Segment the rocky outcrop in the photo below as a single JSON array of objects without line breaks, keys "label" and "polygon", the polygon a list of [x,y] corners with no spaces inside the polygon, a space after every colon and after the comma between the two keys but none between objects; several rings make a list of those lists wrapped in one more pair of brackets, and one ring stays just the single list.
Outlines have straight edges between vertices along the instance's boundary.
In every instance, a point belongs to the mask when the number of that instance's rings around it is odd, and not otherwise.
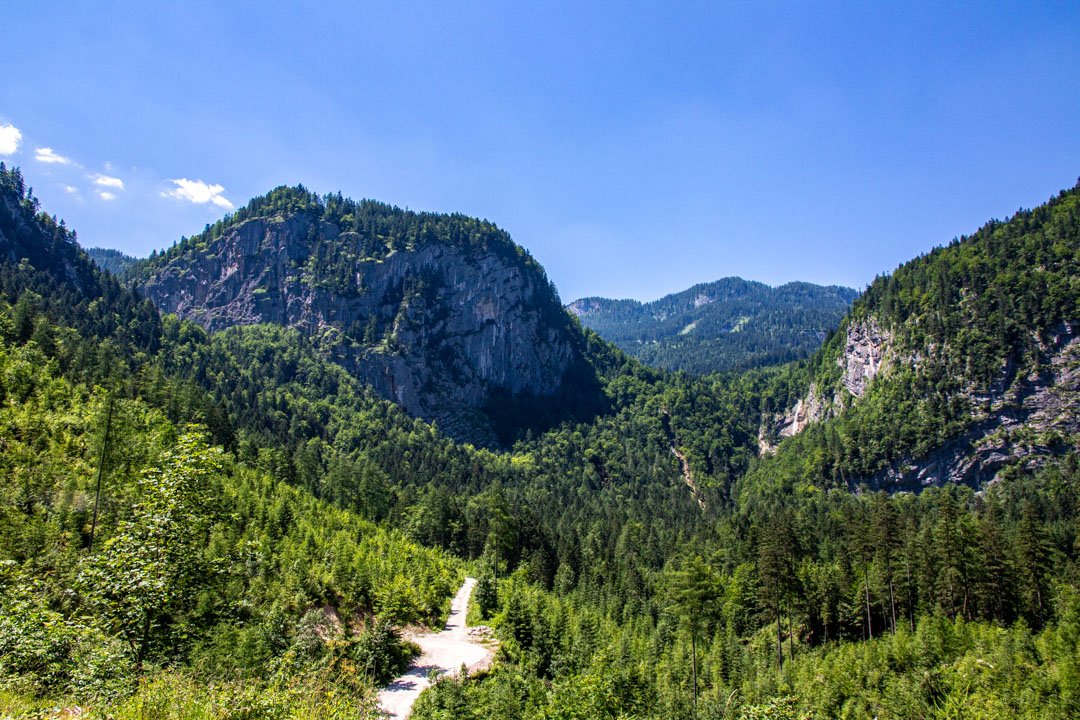
[{"label": "rocky outcrop", "polygon": [[140,289],[163,310],[195,322],[212,332],[238,325],[273,323],[295,327],[320,340],[334,359],[415,416],[434,421],[453,438],[491,445],[491,427],[481,409],[493,391],[514,395],[547,396],[557,391],[575,356],[567,324],[557,322],[563,311],[541,271],[502,252],[459,248],[438,240],[379,258],[356,259],[349,263],[349,277],[330,280],[312,272],[310,258],[328,248],[347,248],[360,246],[334,224],[303,213],[284,218],[255,218],[227,230],[220,238],[207,242],[194,257],[173,261],[158,270]]},{"label": "rocky outcrop", "polygon": [[910,491],[953,482],[979,488],[995,480],[1003,467],[1019,464],[1031,468],[1038,467],[1053,457],[1076,449],[1080,426],[1080,322],[1063,323],[1046,346],[1038,371],[1012,380],[1010,367],[1005,368],[1002,381],[996,388],[970,398],[977,418],[965,433],[919,459],[908,458],[869,478],[852,482],[855,487],[864,484],[873,490]]},{"label": "rocky outcrop", "polygon": [[800,398],[793,407],[784,412],[774,414],[761,424],[758,435],[759,455],[774,454],[780,441],[798,434],[811,424],[826,419],[831,407],[821,395],[816,384],[812,383],[805,398]]},{"label": "rocky outcrop", "polygon": [[842,369],[841,384],[853,397],[859,398],[864,395],[875,377],[883,369],[892,338],[890,333],[882,329],[874,316],[870,316],[865,320],[848,324],[845,351],[838,361]]},{"label": "rocky outcrop", "polygon": [[847,328],[844,351],[836,361],[842,371],[839,383],[829,398],[816,383],[811,383],[806,396],[798,400],[795,405],[787,410],[764,418],[758,433],[759,454],[775,453],[779,441],[798,434],[811,424],[827,419],[840,411],[845,403],[844,390],[855,400],[865,395],[874,379],[887,368],[893,351],[891,333],[881,327],[875,317],[869,316],[864,320],[850,322]]},{"label": "rocky outcrop", "polygon": [[[1075,449],[1080,435],[1080,322],[1063,323],[1043,347],[1037,371],[1017,378],[1014,363],[1006,363],[997,382],[985,389],[970,388],[963,393],[973,413],[973,420],[964,433],[920,458],[907,457],[869,478],[856,478],[849,481],[853,488],[865,486],[873,490],[916,491],[926,487],[958,482],[977,488],[995,480],[1002,468],[1018,464],[1033,469],[1053,457]],[[881,328],[873,318],[848,327],[845,350],[837,362],[843,371],[835,393],[828,400],[815,383],[791,409],[765,418],[758,435],[759,450],[762,455],[774,453],[781,439],[794,436],[813,423],[829,419],[845,407],[845,389],[854,402],[866,394],[873,379],[886,371],[894,359],[891,334]]]},{"label": "rocky outcrop", "polygon": [[694,478],[688,459],[680,448],[679,440],[674,434],[671,427],[669,411],[665,408],[661,412],[662,426],[668,441],[672,453],[677,459],[685,482],[695,500],[703,511],[707,507],[701,492]]}]

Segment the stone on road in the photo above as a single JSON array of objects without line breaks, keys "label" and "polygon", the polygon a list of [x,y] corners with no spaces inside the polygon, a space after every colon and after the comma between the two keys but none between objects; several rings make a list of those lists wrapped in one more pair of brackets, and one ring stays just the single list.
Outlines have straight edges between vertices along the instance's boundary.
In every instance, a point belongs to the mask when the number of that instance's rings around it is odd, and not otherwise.
[{"label": "stone on road", "polygon": [[421,646],[422,654],[414,660],[407,672],[393,681],[378,693],[378,705],[391,719],[406,719],[419,694],[431,684],[428,678],[433,669],[439,673],[457,673],[463,664],[472,672],[484,668],[489,664],[492,654],[491,649],[470,639],[467,633],[465,621],[470,597],[476,582],[475,578],[466,578],[464,583],[452,601],[451,612],[442,632],[429,633],[409,638]]}]

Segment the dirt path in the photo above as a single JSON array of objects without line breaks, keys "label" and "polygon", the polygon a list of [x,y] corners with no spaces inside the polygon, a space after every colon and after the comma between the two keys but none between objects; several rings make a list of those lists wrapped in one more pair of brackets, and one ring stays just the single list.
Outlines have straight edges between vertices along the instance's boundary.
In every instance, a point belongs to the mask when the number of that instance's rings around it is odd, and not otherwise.
[{"label": "dirt path", "polygon": [[412,664],[407,672],[390,683],[378,695],[378,704],[389,718],[406,719],[419,694],[431,684],[428,678],[429,672],[434,669],[440,673],[457,673],[463,664],[472,672],[486,667],[491,661],[492,649],[471,639],[466,632],[465,620],[472,591],[476,583],[475,578],[467,578],[452,601],[451,612],[444,629],[440,632],[409,637],[421,647],[422,653]]},{"label": "dirt path", "polygon": [[690,467],[687,459],[678,446],[678,441],[671,430],[670,423],[670,416],[668,410],[662,409],[662,425],[669,442],[670,449],[681,464],[681,470],[685,481],[691,492],[692,496],[697,502],[702,510],[706,510],[706,505],[702,497],[699,489],[694,481]]}]

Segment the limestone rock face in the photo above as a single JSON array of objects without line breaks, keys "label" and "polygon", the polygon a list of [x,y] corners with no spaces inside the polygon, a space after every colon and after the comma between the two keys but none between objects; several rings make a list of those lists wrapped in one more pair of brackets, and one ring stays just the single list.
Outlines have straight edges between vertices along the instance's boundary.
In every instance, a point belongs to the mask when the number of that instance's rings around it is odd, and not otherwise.
[{"label": "limestone rock face", "polygon": [[1025,376],[1015,377],[1015,367],[1005,367],[1000,383],[985,393],[971,395],[970,400],[977,419],[964,434],[951,440],[921,459],[905,459],[864,481],[872,489],[884,489],[891,492],[957,483],[980,487],[997,479],[999,470],[1018,461],[1027,468],[1039,467],[1052,457],[1075,450],[1077,438],[1080,434],[1080,322],[1063,323],[1043,351],[1043,359],[1037,371]]},{"label": "limestone rock face", "polygon": [[[973,422],[964,432],[921,458],[906,457],[871,477],[850,479],[853,488],[864,484],[873,490],[910,491],[957,482],[978,488],[996,480],[1001,469],[1018,463],[1029,468],[1039,467],[1049,459],[1075,449],[1080,438],[1080,322],[1064,322],[1041,348],[1041,358],[1032,374],[1020,375],[1014,363],[1005,364],[997,381],[984,390],[967,389],[962,395],[971,409]],[[837,360],[844,373],[832,398],[826,398],[817,384],[811,384],[807,394],[786,411],[765,417],[758,433],[759,450],[762,455],[773,453],[780,440],[796,435],[812,423],[828,419],[845,408],[844,388],[855,402],[865,394],[873,378],[886,370],[895,358],[891,335],[871,318],[863,323],[852,323],[848,330],[845,353]],[[926,359],[901,357],[900,361],[920,362]]]},{"label": "limestone rock face", "polygon": [[360,258],[348,264],[348,277],[313,274],[314,258],[327,247],[350,247],[351,239],[334,224],[302,213],[288,217],[254,218],[225,231],[194,255],[163,266],[140,287],[162,310],[193,321],[212,332],[239,325],[273,323],[295,327],[322,343],[335,360],[414,416],[434,421],[453,438],[484,444],[492,443],[491,425],[480,410],[493,392],[544,397],[557,391],[574,359],[574,342],[558,299],[538,267],[509,255],[503,247],[484,250],[458,248],[447,242],[430,241],[415,249],[398,250],[380,258]]},{"label": "limestone rock face", "polygon": [[793,407],[764,418],[758,433],[759,454],[775,453],[777,443],[781,440],[798,434],[811,424],[830,418],[842,410],[845,402],[844,389],[856,401],[865,395],[875,377],[888,368],[893,350],[891,333],[881,327],[876,318],[869,316],[865,320],[852,322],[847,326],[845,350],[836,361],[842,371],[839,384],[834,390],[827,393],[815,383],[811,383],[806,396],[799,399]]},{"label": "limestone rock face", "polygon": [[883,367],[891,340],[891,335],[880,327],[876,319],[871,315],[864,321],[851,323],[847,330],[847,340],[845,352],[838,361],[843,370],[841,384],[856,398],[862,397],[875,377]]}]

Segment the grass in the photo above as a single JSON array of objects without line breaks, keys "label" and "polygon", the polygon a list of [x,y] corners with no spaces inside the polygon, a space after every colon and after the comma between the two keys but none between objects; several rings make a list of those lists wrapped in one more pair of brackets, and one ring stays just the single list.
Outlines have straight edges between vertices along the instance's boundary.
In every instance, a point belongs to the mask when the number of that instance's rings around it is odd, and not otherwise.
[{"label": "grass", "polygon": [[28,719],[133,720],[337,720],[365,720],[379,717],[373,693],[358,695],[348,690],[322,684],[316,679],[295,680],[285,684],[254,682],[207,683],[189,673],[168,671],[144,680],[132,696],[114,700],[38,698],[12,690],[0,690],[0,720]]}]

